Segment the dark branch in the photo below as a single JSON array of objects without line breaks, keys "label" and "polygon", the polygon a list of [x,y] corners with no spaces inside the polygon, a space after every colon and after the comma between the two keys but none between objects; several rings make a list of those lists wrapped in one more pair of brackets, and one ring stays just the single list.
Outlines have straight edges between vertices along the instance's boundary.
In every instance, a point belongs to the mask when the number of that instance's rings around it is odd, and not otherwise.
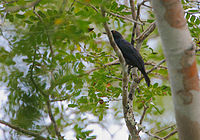
[{"label": "dark branch", "polygon": [[49,98],[46,102],[49,116],[51,120],[52,124],[53,122],[54,129],[58,138],[58,139],[63,140],[63,139],[59,131],[57,124],[53,115],[50,103]]}]

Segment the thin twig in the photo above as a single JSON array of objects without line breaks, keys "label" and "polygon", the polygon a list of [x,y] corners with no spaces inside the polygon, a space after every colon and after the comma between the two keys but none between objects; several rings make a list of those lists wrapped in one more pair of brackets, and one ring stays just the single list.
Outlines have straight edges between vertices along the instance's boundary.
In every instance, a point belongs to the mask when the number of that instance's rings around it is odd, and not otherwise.
[{"label": "thin twig", "polygon": [[41,140],[46,140],[48,139],[44,137],[39,135],[38,133],[33,132],[29,130],[25,130],[25,129],[19,127],[9,123],[2,120],[0,120],[0,123],[5,125],[13,129],[26,135],[34,137]]},{"label": "thin twig", "polygon": [[62,97],[64,98],[54,99],[50,100],[50,102],[65,101],[67,100],[71,97]]},{"label": "thin twig", "polygon": [[165,140],[172,136],[178,132],[179,131],[175,130],[173,131],[164,137],[162,138]]},{"label": "thin twig", "polygon": [[22,5],[16,6],[7,7],[5,11],[8,12],[16,12],[20,10],[33,7],[37,5],[41,0],[35,0],[35,1],[27,3],[26,5]]},{"label": "thin twig", "polygon": [[[156,65],[151,69],[148,71],[147,70],[147,74],[148,74],[155,70],[156,69],[167,60],[165,59],[162,60]],[[145,77],[143,76],[138,79],[136,79],[136,82],[140,83],[139,82]]]},{"label": "thin twig", "polygon": [[67,4],[67,0],[63,0],[63,1],[60,7],[59,12],[62,13],[64,11],[65,7]]},{"label": "thin twig", "polygon": [[120,78],[113,76],[105,76],[108,78],[116,79],[122,81],[122,78]]},{"label": "thin twig", "polygon": [[155,132],[153,133],[156,134],[166,130],[170,128],[172,128],[176,126],[175,124],[168,126],[159,130],[158,130]]},{"label": "thin twig", "polygon": [[98,9],[94,6],[88,3],[81,2],[76,0],[76,2],[81,4],[84,5],[91,7],[93,9],[98,13],[99,13]]},{"label": "thin twig", "polygon": [[[148,62],[145,62],[145,66],[146,65],[156,66],[156,64]],[[158,66],[158,68],[165,69],[169,69],[165,66],[160,66],[162,65]]]},{"label": "thin twig", "polygon": [[94,71],[99,69],[104,68],[108,66],[116,65],[120,64],[119,61],[119,59],[117,59],[109,63],[103,65],[105,66],[101,67],[94,68],[90,70],[85,72],[85,74],[89,74]]},{"label": "thin twig", "polygon": [[73,1],[68,11],[72,11],[71,10],[76,0],[73,0]]},{"label": "thin twig", "polygon": [[46,97],[46,94],[42,91],[44,90],[40,90],[42,89],[38,86],[40,85],[37,85],[33,77],[33,70],[35,66],[36,54],[37,49],[35,46],[35,52],[34,53],[33,60],[30,71],[30,78],[33,84],[38,91],[42,93],[41,94],[45,97]]},{"label": "thin twig", "polygon": [[129,18],[127,17],[122,16],[115,13],[114,13],[107,11],[105,11],[109,14],[115,16],[119,18],[121,18],[128,21],[141,25],[143,25],[143,23],[137,21]]},{"label": "thin twig", "polygon": [[137,5],[137,9],[136,20],[139,20],[140,15],[140,11],[141,7],[144,3],[148,1],[149,0],[143,0],[142,2]]},{"label": "thin twig", "polygon": [[148,8],[152,9],[152,7],[148,5],[144,4],[142,5]]},{"label": "thin twig", "polygon": [[154,134],[156,133],[153,134],[148,131],[149,132],[144,132],[151,137],[157,138],[157,139],[161,140],[165,140],[172,136],[178,132],[177,130],[173,130],[172,132],[163,137],[161,137]]},{"label": "thin twig", "polygon": [[147,70],[147,74],[151,73],[152,71],[156,69],[162,64],[167,61],[165,60],[167,59],[164,59],[162,60],[156,65],[151,69],[148,71]]},{"label": "thin twig", "polygon": [[13,0],[9,1],[3,1],[3,3],[9,4],[17,2],[19,0]]},{"label": "thin twig", "polygon": [[141,125],[144,119],[146,112],[149,107],[145,105],[144,104],[144,109],[141,117],[140,120],[139,124]]},{"label": "thin twig", "polygon": [[165,140],[163,138],[156,135],[152,134],[149,132],[144,132],[151,137],[156,138],[160,140]]}]

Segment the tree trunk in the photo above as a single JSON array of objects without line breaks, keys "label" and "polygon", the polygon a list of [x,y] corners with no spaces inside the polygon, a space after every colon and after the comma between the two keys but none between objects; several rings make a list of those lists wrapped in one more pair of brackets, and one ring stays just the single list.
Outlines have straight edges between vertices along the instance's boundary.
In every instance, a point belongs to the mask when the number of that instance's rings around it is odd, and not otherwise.
[{"label": "tree trunk", "polygon": [[181,4],[180,0],[152,0],[153,9],[157,19],[157,23],[162,42],[164,52],[167,62],[168,69],[171,86],[173,96],[173,100],[176,118],[177,125],[178,129],[179,139],[184,140],[200,140],[200,100],[199,83],[198,74],[195,56],[195,50],[194,52],[195,47],[192,41],[191,36],[186,24],[186,20],[184,18],[184,11]]}]

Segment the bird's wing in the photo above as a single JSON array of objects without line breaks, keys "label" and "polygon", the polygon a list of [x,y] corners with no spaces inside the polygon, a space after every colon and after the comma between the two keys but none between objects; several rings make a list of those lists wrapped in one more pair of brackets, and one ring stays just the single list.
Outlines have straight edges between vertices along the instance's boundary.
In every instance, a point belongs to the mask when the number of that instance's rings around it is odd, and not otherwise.
[{"label": "bird's wing", "polygon": [[127,41],[123,39],[117,43],[119,47],[122,52],[124,57],[126,58],[124,59],[128,59],[129,62],[133,63],[139,68],[140,68],[144,67],[144,63],[142,57],[138,51]]}]

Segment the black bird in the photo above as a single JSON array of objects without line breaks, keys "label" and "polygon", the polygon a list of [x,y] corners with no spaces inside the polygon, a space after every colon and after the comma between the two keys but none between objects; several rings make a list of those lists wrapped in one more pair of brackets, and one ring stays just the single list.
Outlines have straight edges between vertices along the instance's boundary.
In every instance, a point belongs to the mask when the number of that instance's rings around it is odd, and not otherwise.
[{"label": "black bird", "polygon": [[140,70],[143,75],[148,86],[149,88],[150,84],[150,80],[145,70],[144,63],[144,62],[141,55],[140,54],[133,46],[133,45],[124,39],[122,35],[118,32],[114,30],[111,31],[114,38],[115,42],[121,51],[124,57],[127,64],[128,66],[129,64],[129,72],[131,68],[136,67]]}]

